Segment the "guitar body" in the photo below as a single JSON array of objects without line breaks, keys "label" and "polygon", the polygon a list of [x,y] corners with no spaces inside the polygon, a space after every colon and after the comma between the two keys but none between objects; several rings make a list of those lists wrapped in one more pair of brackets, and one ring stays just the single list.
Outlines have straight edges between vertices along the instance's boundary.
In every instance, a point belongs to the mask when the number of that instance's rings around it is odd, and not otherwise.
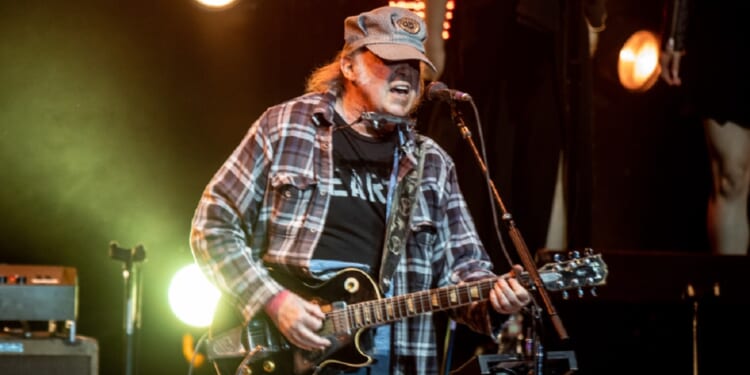
[{"label": "guitar body", "polygon": [[[310,352],[295,347],[286,341],[270,319],[262,312],[244,327],[240,338],[242,347],[248,352],[261,348],[250,357],[240,353],[221,355],[217,362],[222,369],[222,374],[235,374],[238,367],[243,366],[250,370],[252,374],[296,374],[300,375],[317,374],[324,369],[348,369],[366,366],[372,363],[372,357],[366,353],[371,350],[372,338],[371,332],[367,327],[351,331],[336,329],[333,319],[327,319],[318,334],[330,340],[332,345],[322,352]],[[315,285],[292,281],[280,276],[273,277],[280,283],[302,297],[320,306],[327,315],[352,304],[381,299],[377,284],[365,273],[357,269],[346,269],[341,271],[328,281]],[[227,328],[237,326],[237,316],[216,319],[211,328],[213,341],[220,340]]]}]

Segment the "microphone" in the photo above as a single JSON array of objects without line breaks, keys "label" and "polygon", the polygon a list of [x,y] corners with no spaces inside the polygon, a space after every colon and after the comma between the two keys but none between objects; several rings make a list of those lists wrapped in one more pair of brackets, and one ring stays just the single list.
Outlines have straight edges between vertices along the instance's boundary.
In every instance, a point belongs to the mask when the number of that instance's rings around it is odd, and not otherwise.
[{"label": "microphone", "polygon": [[449,89],[447,85],[442,82],[434,81],[427,86],[426,90],[427,99],[430,100],[453,101],[470,101],[472,100],[471,96],[467,93],[462,92],[457,90]]}]

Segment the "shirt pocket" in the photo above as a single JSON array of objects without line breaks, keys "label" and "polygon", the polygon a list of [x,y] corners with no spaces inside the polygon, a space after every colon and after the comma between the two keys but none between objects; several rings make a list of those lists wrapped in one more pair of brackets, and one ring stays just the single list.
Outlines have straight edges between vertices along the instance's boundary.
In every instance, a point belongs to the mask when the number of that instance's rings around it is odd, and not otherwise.
[{"label": "shirt pocket", "polygon": [[274,236],[289,237],[293,237],[303,225],[306,218],[317,183],[315,179],[309,176],[286,173],[278,173],[270,177],[271,196],[272,200],[271,205],[273,208],[270,218],[269,233],[273,239]]},{"label": "shirt pocket", "polygon": [[412,224],[410,232],[410,239],[407,243],[407,261],[408,287],[409,291],[417,291],[432,288],[433,274],[435,272],[434,255],[435,244],[437,236],[437,229],[435,224],[430,221],[421,221]]}]

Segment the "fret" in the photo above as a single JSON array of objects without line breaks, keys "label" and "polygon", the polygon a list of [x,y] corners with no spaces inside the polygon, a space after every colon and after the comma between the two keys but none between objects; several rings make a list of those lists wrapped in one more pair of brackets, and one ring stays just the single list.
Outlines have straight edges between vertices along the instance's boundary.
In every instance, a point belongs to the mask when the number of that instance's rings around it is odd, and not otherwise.
[{"label": "fret", "polygon": [[455,288],[454,288],[449,291],[449,297],[450,303],[454,305],[458,303],[458,296]]},{"label": "fret", "polygon": [[474,299],[478,299],[480,298],[478,286],[476,285],[474,285],[470,287],[470,298]]},{"label": "fret", "polygon": [[400,296],[396,299],[398,300],[397,304],[398,310],[398,317],[401,318],[406,317],[409,315],[404,311],[405,306],[404,301],[405,297],[404,296]]},{"label": "fret", "polygon": [[413,299],[411,297],[407,297],[406,304],[407,302],[407,309],[410,315],[411,313],[412,315],[416,313]]},{"label": "fret", "polygon": [[413,298],[414,302],[414,308],[418,315],[419,314],[423,313],[426,311],[424,307],[423,301],[424,297],[424,292],[420,291],[415,293]]},{"label": "fret", "polygon": [[375,313],[376,319],[378,322],[382,322],[384,320],[383,318],[382,303],[379,302],[381,301],[377,301],[375,304]]},{"label": "fret", "polygon": [[424,312],[431,311],[435,311],[432,306],[431,301],[431,295],[429,291],[425,291],[423,292],[422,293],[422,299],[421,297],[423,313]]},{"label": "fret", "polygon": [[360,309],[361,307],[359,304],[357,305],[352,306],[354,310],[355,320],[355,321],[358,326],[362,326],[363,325],[362,318],[362,314]]},{"label": "fret", "polygon": [[365,303],[361,305],[363,305],[364,319],[365,323],[367,324],[371,323],[371,312],[370,308],[369,303]]},{"label": "fret", "polygon": [[354,318],[353,311],[351,307],[347,307],[346,310],[348,324],[348,328],[350,329],[354,327]]}]

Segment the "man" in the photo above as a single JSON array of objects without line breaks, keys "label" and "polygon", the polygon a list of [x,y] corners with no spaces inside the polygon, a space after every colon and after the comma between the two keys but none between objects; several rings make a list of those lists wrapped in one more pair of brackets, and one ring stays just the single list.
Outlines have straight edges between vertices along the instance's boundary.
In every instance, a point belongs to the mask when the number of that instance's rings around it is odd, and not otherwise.
[{"label": "man", "polygon": [[[315,71],[307,82],[307,94],[268,109],[252,126],[244,139],[206,187],[192,223],[191,242],[196,261],[239,310],[246,321],[266,315],[298,353],[324,353],[338,348],[337,338],[319,332],[325,323],[337,324],[328,308],[312,302],[288,280],[302,280],[308,283],[331,281],[343,269],[355,268],[367,273],[380,294],[398,296],[493,277],[491,263],[479,240],[457,183],[453,162],[443,150],[430,139],[415,134],[411,117],[422,95],[421,63],[434,70],[434,66],[424,54],[425,24],[416,14],[399,7],[382,7],[345,19],[344,47],[333,61]],[[365,360],[345,361],[314,358],[310,361],[324,372],[353,369],[362,373],[433,374],[438,372],[436,341],[431,314],[411,314],[417,310],[458,301],[454,298],[430,293],[435,298],[418,305],[409,297],[374,313],[389,324],[378,324],[373,340],[366,334],[357,335],[352,345],[366,353]],[[490,335],[501,314],[515,313],[531,301],[530,293],[511,275],[520,271],[519,267],[489,284],[487,299],[450,309],[458,320]],[[366,287],[356,278],[346,278],[345,288],[353,294]],[[347,327],[371,318],[356,311],[345,319]],[[409,319],[390,319],[400,312]]]}]

